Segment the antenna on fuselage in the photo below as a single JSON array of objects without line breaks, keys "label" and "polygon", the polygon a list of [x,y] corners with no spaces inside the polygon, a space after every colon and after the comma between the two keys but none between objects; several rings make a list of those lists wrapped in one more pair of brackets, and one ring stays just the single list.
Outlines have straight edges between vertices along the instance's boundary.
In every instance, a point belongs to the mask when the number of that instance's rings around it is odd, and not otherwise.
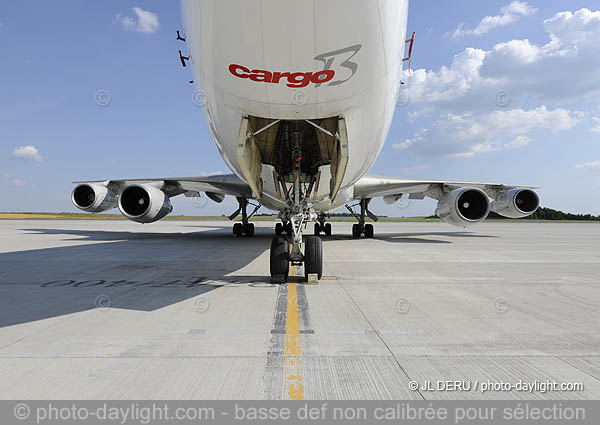
[{"label": "antenna on fuselage", "polygon": [[405,43],[406,44],[410,43],[409,48],[408,57],[404,58],[403,61],[404,62],[408,61],[408,71],[412,70],[411,69],[411,61],[413,48],[415,35],[415,32],[413,32],[411,38],[406,40]]},{"label": "antenna on fuselage", "polygon": [[178,41],[182,41],[185,42],[186,40],[186,38],[181,36],[179,30],[177,30],[177,39]]},{"label": "antenna on fuselage", "polygon": [[187,57],[182,54],[181,50],[179,50],[179,55],[181,63],[184,68],[187,67],[186,61],[189,61],[190,59],[190,57],[188,55]]}]

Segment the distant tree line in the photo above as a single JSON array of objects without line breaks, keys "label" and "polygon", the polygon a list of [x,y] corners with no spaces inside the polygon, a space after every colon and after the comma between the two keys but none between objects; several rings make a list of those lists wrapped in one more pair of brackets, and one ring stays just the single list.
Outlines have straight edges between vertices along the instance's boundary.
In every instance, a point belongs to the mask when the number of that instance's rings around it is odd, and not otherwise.
[{"label": "distant tree line", "polygon": [[[585,221],[600,221],[600,216],[596,216],[589,214],[579,214],[567,213],[549,208],[540,207],[534,214],[525,218],[526,219],[541,220],[562,220]],[[328,214],[329,217],[336,218],[345,218],[354,217],[348,212],[343,212],[339,213]],[[501,219],[505,219],[505,217],[491,211],[488,218]],[[268,217],[272,216],[276,218],[277,214],[269,213],[255,214],[259,217]],[[434,219],[439,217],[433,215],[425,218],[429,219]],[[387,216],[380,215],[379,218],[387,218]]]},{"label": "distant tree line", "polygon": [[[328,217],[335,218],[346,218],[353,217],[353,215],[348,212],[343,212],[341,213],[331,213],[327,214]],[[255,214],[255,216],[260,217],[277,217],[278,214],[270,213],[261,213],[259,214]],[[380,214],[376,215],[380,218],[386,218],[389,216],[383,215],[378,215]]]},{"label": "distant tree line", "polygon": [[[534,214],[525,219],[544,220],[562,220],[585,221],[600,221],[600,216],[596,216],[589,214],[580,214],[566,213],[562,211],[556,210],[549,208],[540,207]],[[491,212],[489,216],[491,218],[505,218],[495,213]]]}]

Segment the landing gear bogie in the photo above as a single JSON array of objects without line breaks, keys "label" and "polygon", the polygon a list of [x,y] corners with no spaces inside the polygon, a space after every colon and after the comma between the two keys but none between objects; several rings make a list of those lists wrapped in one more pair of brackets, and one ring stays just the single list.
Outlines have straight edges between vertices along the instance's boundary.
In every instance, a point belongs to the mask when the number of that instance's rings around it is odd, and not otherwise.
[{"label": "landing gear bogie", "polygon": [[374,238],[374,226],[371,224],[366,224],[362,225],[359,223],[357,223],[352,225],[352,236],[357,239],[362,237],[360,236],[364,235],[366,239],[367,238]]},{"label": "landing gear bogie", "polygon": [[319,218],[319,221],[314,224],[314,236],[318,236],[322,233],[326,235],[327,236],[331,236],[332,232],[332,228],[331,223],[325,223],[326,218],[326,214],[321,214]]},{"label": "landing gear bogie", "polygon": [[248,237],[253,237],[255,233],[255,227],[253,223],[248,223],[245,225],[242,223],[235,223],[233,226],[233,235],[237,237],[245,236]]}]

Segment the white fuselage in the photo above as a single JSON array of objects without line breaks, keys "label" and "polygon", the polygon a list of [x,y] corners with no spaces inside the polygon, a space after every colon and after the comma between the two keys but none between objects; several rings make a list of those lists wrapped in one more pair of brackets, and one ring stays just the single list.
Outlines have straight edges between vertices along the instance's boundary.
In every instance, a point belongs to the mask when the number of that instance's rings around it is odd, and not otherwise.
[{"label": "white fuselage", "polygon": [[[188,49],[193,60],[196,81],[203,93],[207,121],[213,137],[224,160],[234,173],[243,178],[243,174],[237,159],[238,134],[242,117],[249,115],[273,119],[310,120],[338,116],[345,118],[348,136],[348,164],[336,199],[321,203],[319,209],[323,211],[337,209],[353,198],[353,184],[368,172],[381,150],[388,134],[394,113],[396,96],[399,90],[404,52],[409,0],[181,0]],[[278,208],[272,169],[264,167],[262,173],[264,183],[262,203],[268,207]]]}]

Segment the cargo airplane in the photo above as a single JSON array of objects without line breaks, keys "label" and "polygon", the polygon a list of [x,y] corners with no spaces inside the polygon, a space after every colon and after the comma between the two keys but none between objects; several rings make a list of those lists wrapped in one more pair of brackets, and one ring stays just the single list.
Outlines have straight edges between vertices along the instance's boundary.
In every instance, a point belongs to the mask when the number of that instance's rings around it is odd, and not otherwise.
[{"label": "cargo airplane", "polygon": [[[387,138],[401,85],[407,40],[408,0],[181,0],[181,6],[185,32],[177,38],[186,43],[189,53],[187,57],[180,52],[182,64],[192,63],[196,82],[206,101],[204,108],[206,120],[215,143],[232,174],[197,177],[178,177],[77,182],[71,200],[81,210],[94,213],[118,208],[126,218],[141,223],[157,222],[172,211],[170,198],[180,195],[196,197],[203,193],[214,202],[222,202],[226,196],[235,196],[240,206],[229,218],[242,217],[233,226],[234,236],[254,236],[254,228],[247,210],[250,205],[263,206],[279,213],[270,253],[270,270],[273,281],[286,282],[291,264],[304,266],[306,276],[322,277],[323,254],[320,234],[331,235],[331,224],[327,223],[328,213],[354,203],[356,222],[352,227],[352,237],[374,238],[374,226],[365,219],[378,220],[368,207],[372,198],[381,197],[390,205],[404,197],[412,199],[432,198],[438,201],[436,213],[442,221],[461,228],[482,222],[491,211],[510,218],[526,217],[536,211],[540,201],[533,187],[496,184],[418,180],[368,175]],[[308,235],[307,226],[313,222],[314,234]]]}]

